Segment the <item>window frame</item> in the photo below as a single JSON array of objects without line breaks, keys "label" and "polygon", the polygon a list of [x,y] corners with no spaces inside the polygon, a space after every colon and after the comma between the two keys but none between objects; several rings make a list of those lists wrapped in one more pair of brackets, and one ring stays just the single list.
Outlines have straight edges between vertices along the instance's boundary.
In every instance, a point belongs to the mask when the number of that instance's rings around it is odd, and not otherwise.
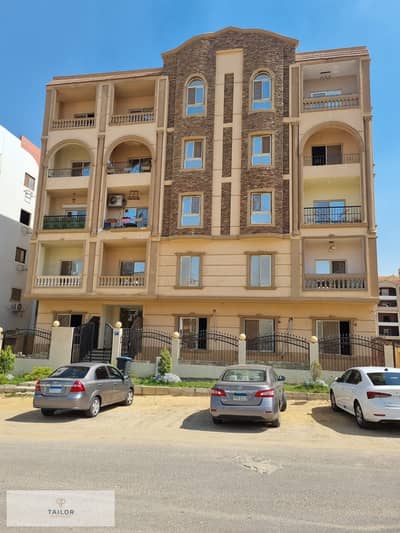
[{"label": "window frame", "polygon": [[[257,251],[245,252],[247,256],[247,273],[246,288],[249,290],[272,290],[276,288],[275,283],[275,258],[276,252],[272,252],[263,250],[261,251]],[[270,257],[270,274],[269,278],[270,284],[268,285],[251,285],[251,277],[252,261],[253,257],[260,257],[262,256],[266,256]]]},{"label": "window frame", "polygon": [[12,287],[11,290],[10,301],[13,302],[21,302],[22,296],[22,289],[14,287]]},{"label": "window frame", "polygon": [[[274,111],[274,75],[267,69],[260,69],[253,73],[250,82],[250,86],[249,91],[250,95],[249,102],[249,111],[253,113],[260,112],[269,112]],[[257,77],[262,75],[266,75],[269,79],[270,89],[270,98],[265,98],[255,99],[254,94],[255,86],[255,82],[258,81]],[[270,102],[270,107],[266,108],[254,109],[254,102],[261,102],[263,101]]]},{"label": "window frame", "polygon": [[[248,221],[248,225],[257,227],[264,226],[274,226],[273,207],[273,203],[274,199],[273,190],[263,190],[255,190],[249,191],[249,205],[248,214],[249,212]],[[270,195],[270,222],[264,222],[258,223],[252,221],[253,213],[253,195],[257,194],[266,194]],[[263,211],[259,211],[260,213]]]},{"label": "window frame", "polygon": [[[126,277],[133,276],[137,276],[141,275],[145,276],[146,272],[146,261],[144,260],[121,260],[119,264],[120,277],[121,276],[123,277],[128,276]],[[129,264],[127,263],[133,264],[133,269],[132,273],[128,274],[122,274],[123,266],[124,263]],[[140,264],[143,263],[143,272],[135,272],[136,266],[136,264]]]},{"label": "window frame", "polygon": [[[20,209],[20,215],[19,222],[24,225],[24,226],[29,227],[32,219],[32,213],[27,211],[24,209]],[[29,219],[27,223],[26,223],[21,220],[23,216],[23,213],[29,216]]]},{"label": "window frame", "polygon": [[[198,74],[191,75],[186,81],[184,88],[184,93],[183,104],[184,102],[183,111],[183,116],[186,118],[198,117],[202,117],[206,116],[207,112],[207,85],[206,81],[202,75]],[[188,113],[188,109],[190,106],[193,110],[196,106],[196,104],[188,104],[189,98],[189,89],[190,89],[189,85],[196,80],[203,82],[203,104],[202,102],[203,110],[201,113],[191,113],[193,114]]]},{"label": "window frame", "polygon": [[[181,193],[179,196],[179,212],[178,227],[179,229],[192,228],[203,228],[203,201],[204,197],[203,193],[191,192],[187,193]],[[194,225],[192,224],[183,224],[183,202],[185,197],[199,197],[199,224]],[[184,216],[190,216],[189,214]]]},{"label": "window frame", "polygon": [[[180,289],[200,289],[203,287],[202,282],[203,257],[204,253],[202,252],[188,252],[184,253],[176,253],[177,260],[176,277],[176,284],[175,288]],[[198,258],[199,265],[198,268],[198,280],[199,280],[197,285],[186,285],[182,283],[182,259],[187,257],[194,258]],[[192,262],[191,264],[191,273],[192,271]]]},{"label": "window frame", "polygon": [[[15,262],[19,263],[20,264],[26,264],[27,253],[27,249],[17,246],[16,248],[15,255]],[[22,260],[18,259],[20,253],[22,256]]]},{"label": "window frame", "polygon": [[[272,132],[262,132],[256,132],[249,135],[249,168],[269,168],[273,167],[273,156],[274,150],[273,146],[274,140],[274,136]],[[262,139],[264,137],[270,137],[270,152],[261,152],[257,154],[253,153],[253,145],[254,139],[258,138],[258,137]],[[270,159],[270,163],[254,163],[253,160],[254,157],[263,157],[269,155]]]},{"label": "window frame", "polygon": [[[182,163],[181,167],[183,171],[190,171],[188,172],[197,171],[205,171],[205,148],[206,146],[205,137],[187,137],[183,138],[182,155]],[[186,158],[186,147],[188,143],[193,143],[193,158]],[[186,161],[196,161],[201,159],[201,167],[185,167]],[[194,157],[195,153],[195,143],[200,141],[201,145],[201,157],[199,158]]]},{"label": "window frame", "polygon": [[[344,259],[338,259],[334,258],[336,259],[315,259],[314,262],[314,274],[317,275],[325,275],[330,276],[335,275],[348,274],[347,266],[348,268],[347,261]],[[328,273],[321,273],[317,272],[317,262],[323,262],[321,261],[328,262],[329,262],[329,268],[330,272]],[[342,273],[333,272],[333,263],[336,263],[334,262],[340,263],[344,263],[345,267],[345,271],[346,272]]]},{"label": "window frame", "polygon": [[24,181],[24,186],[28,189],[33,192],[35,191],[36,183],[36,178],[29,174],[30,173],[25,172]]}]

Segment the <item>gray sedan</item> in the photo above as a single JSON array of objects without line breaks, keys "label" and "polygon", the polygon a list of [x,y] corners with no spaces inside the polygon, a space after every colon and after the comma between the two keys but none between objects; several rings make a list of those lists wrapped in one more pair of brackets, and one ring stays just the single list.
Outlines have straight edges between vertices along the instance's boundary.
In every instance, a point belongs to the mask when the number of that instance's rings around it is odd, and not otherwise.
[{"label": "gray sedan", "polygon": [[211,390],[210,412],[214,423],[221,423],[224,419],[240,418],[260,420],[275,427],[280,427],[280,412],[285,410],[287,406],[283,384],[285,377],[277,375],[271,366],[257,365],[235,365],[226,368],[219,380]]},{"label": "gray sedan", "polygon": [[134,395],[134,386],[130,378],[124,375],[116,368],[110,365],[99,363],[78,363],[58,367],[48,378],[39,380],[36,384],[33,402],[33,406],[41,409],[43,416],[50,416],[58,409],[71,410],[83,410],[88,417],[96,417],[102,406],[118,403],[128,406],[132,404]]}]

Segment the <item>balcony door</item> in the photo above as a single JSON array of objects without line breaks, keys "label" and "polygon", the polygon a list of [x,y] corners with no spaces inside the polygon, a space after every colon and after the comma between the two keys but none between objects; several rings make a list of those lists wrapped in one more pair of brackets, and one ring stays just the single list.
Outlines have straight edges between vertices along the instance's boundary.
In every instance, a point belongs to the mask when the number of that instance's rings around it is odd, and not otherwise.
[{"label": "balcony door", "polygon": [[342,145],[331,145],[327,146],[325,145],[323,146],[312,146],[312,165],[314,166],[323,165],[342,164]]},{"label": "balcony door", "polygon": [[323,353],[328,354],[347,355],[351,355],[351,344],[348,339],[350,335],[350,321],[330,320],[316,320],[316,333],[318,338],[321,339],[331,338],[333,342],[325,343],[323,346]]},{"label": "balcony door", "polygon": [[206,349],[207,341],[207,337],[208,319],[205,317],[179,317],[178,325],[180,334],[183,340],[184,345],[186,343],[189,348],[194,349]]},{"label": "balcony door", "polygon": [[314,223],[319,224],[324,224],[341,223],[345,222],[345,200],[318,200],[314,201],[315,217]]}]

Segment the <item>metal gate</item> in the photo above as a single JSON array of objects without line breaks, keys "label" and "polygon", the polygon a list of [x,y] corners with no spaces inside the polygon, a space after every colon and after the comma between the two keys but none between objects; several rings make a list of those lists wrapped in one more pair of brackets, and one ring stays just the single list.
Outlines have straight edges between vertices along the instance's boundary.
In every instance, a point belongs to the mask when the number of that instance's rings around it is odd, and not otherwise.
[{"label": "metal gate", "polygon": [[196,334],[183,334],[181,341],[180,362],[196,364],[212,364],[225,366],[238,363],[238,347],[239,343],[238,338],[227,333],[213,330],[201,331]]},{"label": "metal gate", "polygon": [[372,337],[356,336],[339,336],[319,338],[319,358],[322,369],[326,370],[343,371],[352,366],[385,366],[384,347],[383,340]]},{"label": "metal gate", "polygon": [[171,345],[172,343],[170,334],[163,331],[146,328],[137,329],[139,328],[124,328],[122,336],[122,347],[121,354],[132,358],[138,361],[142,361],[155,362],[161,351],[164,348],[171,350]]},{"label": "metal gate", "polygon": [[19,356],[27,357],[48,359],[49,355],[51,336],[51,331],[35,328],[37,329],[23,329],[5,330],[3,338],[3,348],[11,346],[13,353]]},{"label": "metal gate", "polygon": [[257,363],[273,365],[285,368],[293,368],[308,369],[310,365],[310,346],[309,342],[306,338],[285,333],[280,333],[247,339],[246,348],[246,361],[249,363]]},{"label": "metal gate", "polygon": [[82,325],[74,328],[72,349],[71,358],[71,362],[79,362],[83,361],[94,362],[101,362],[108,363],[111,361],[112,345],[113,329],[111,325],[107,323],[105,326],[103,342],[103,348],[98,348],[97,343],[96,324],[90,321]]}]

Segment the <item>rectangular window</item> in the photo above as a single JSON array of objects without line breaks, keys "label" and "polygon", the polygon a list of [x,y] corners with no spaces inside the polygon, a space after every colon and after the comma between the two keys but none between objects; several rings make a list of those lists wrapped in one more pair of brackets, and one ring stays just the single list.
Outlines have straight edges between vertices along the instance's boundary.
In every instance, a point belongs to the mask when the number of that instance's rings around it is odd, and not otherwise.
[{"label": "rectangular window", "polygon": [[33,191],[35,190],[35,183],[36,181],[34,177],[27,173],[25,173],[24,184],[24,186]]},{"label": "rectangular window", "polygon": [[183,165],[185,169],[203,169],[203,140],[189,140],[184,142],[184,165]]},{"label": "rectangular window", "polygon": [[22,209],[20,211],[20,223],[25,224],[23,225],[29,226],[30,223],[31,213],[28,212]]},{"label": "rectangular window", "polygon": [[350,333],[350,321],[328,320],[316,320],[316,334],[319,339],[325,339],[325,341],[320,343],[320,353],[327,354],[347,355],[351,355],[351,344],[349,339]]},{"label": "rectangular window", "polygon": [[25,264],[26,258],[26,253],[27,253],[26,249],[21,248],[16,246],[15,261],[20,263]]},{"label": "rectangular window", "polygon": [[178,329],[182,338],[182,350],[188,350],[207,349],[207,337],[208,321],[207,317],[179,317],[178,322]]},{"label": "rectangular window", "polygon": [[272,255],[250,255],[249,276],[249,287],[271,287],[272,281]]},{"label": "rectangular window", "polygon": [[[77,327],[81,325],[83,321],[83,316],[80,314],[73,314],[57,313],[55,319],[56,320],[60,321],[60,326],[65,327]],[[76,345],[74,345],[75,349]]]},{"label": "rectangular window", "polygon": [[267,166],[271,165],[272,161],[271,151],[272,143],[272,137],[273,136],[269,135],[252,136],[251,149],[252,150],[251,157],[251,166]]},{"label": "rectangular window", "polygon": [[78,276],[82,274],[83,266],[83,261],[81,260],[74,260],[72,261],[61,261],[60,274],[62,276]]},{"label": "rectangular window", "polygon": [[95,113],[94,112],[91,112],[87,113],[76,113],[74,114],[74,118],[81,119],[89,118],[93,118],[95,117]]},{"label": "rectangular window", "polygon": [[201,224],[201,196],[197,195],[191,196],[183,196],[181,200],[181,226],[189,227],[200,226]]},{"label": "rectangular window", "polygon": [[272,224],[272,211],[271,213],[272,194],[268,192],[258,192],[256,193],[251,193],[251,224]]},{"label": "rectangular window", "polygon": [[247,340],[247,349],[250,351],[261,351],[274,352],[275,348],[274,333],[274,319],[256,319],[248,318],[250,319],[245,319],[244,330]]},{"label": "rectangular window", "polygon": [[342,164],[343,160],[342,155],[342,145],[331,145],[329,146],[312,146],[312,165],[315,166],[321,165]]},{"label": "rectangular window", "polygon": [[315,217],[314,223],[318,224],[335,223],[342,223],[346,221],[345,212],[345,201],[341,200],[318,200],[314,201]]},{"label": "rectangular window", "polygon": [[143,275],[145,271],[145,262],[143,261],[121,261],[120,271],[120,275],[122,276],[126,276]]},{"label": "rectangular window", "polygon": [[200,256],[179,256],[179,286],[184,287],[200,287]]},{"label": "rectangular window", "polygon": [[124,209],[123,215],[121,219],[121,225],[124,227],[138,227],[140,228],[147,227],[148,223],[148,208],[138,208],[128,208]]},{"label": "rectangular window", "polygon": [[151,170],[151,158],[130,158],[128,161],[129,169],[128,167],[128,172],[133,173],[150,172]]},{"label": "rectangular window", "polygon": [[342,90],[340,89],[338,89],[336,90],[316,91],[310,92],[310,97],[314,98],[318,98],[332,96],[338,96],[342,94]]},{"label": "rectangular window", "polygon": [[79,177],[80,176],[89,176],[90,174],[90,162],[88,161],[76,161],[72,163],[71,176],[75,176]]},{"label": "rectangular window", "polygon": [[11,291],[10,301],[21,302],[22,290],[17,288],[12,288]]},{"label": "rectangular window", "polygon": [[315,274],[325,274],[327,275],[332,274],[342,274],[346,273],[346,262],[341,260],[315,260]]}]

